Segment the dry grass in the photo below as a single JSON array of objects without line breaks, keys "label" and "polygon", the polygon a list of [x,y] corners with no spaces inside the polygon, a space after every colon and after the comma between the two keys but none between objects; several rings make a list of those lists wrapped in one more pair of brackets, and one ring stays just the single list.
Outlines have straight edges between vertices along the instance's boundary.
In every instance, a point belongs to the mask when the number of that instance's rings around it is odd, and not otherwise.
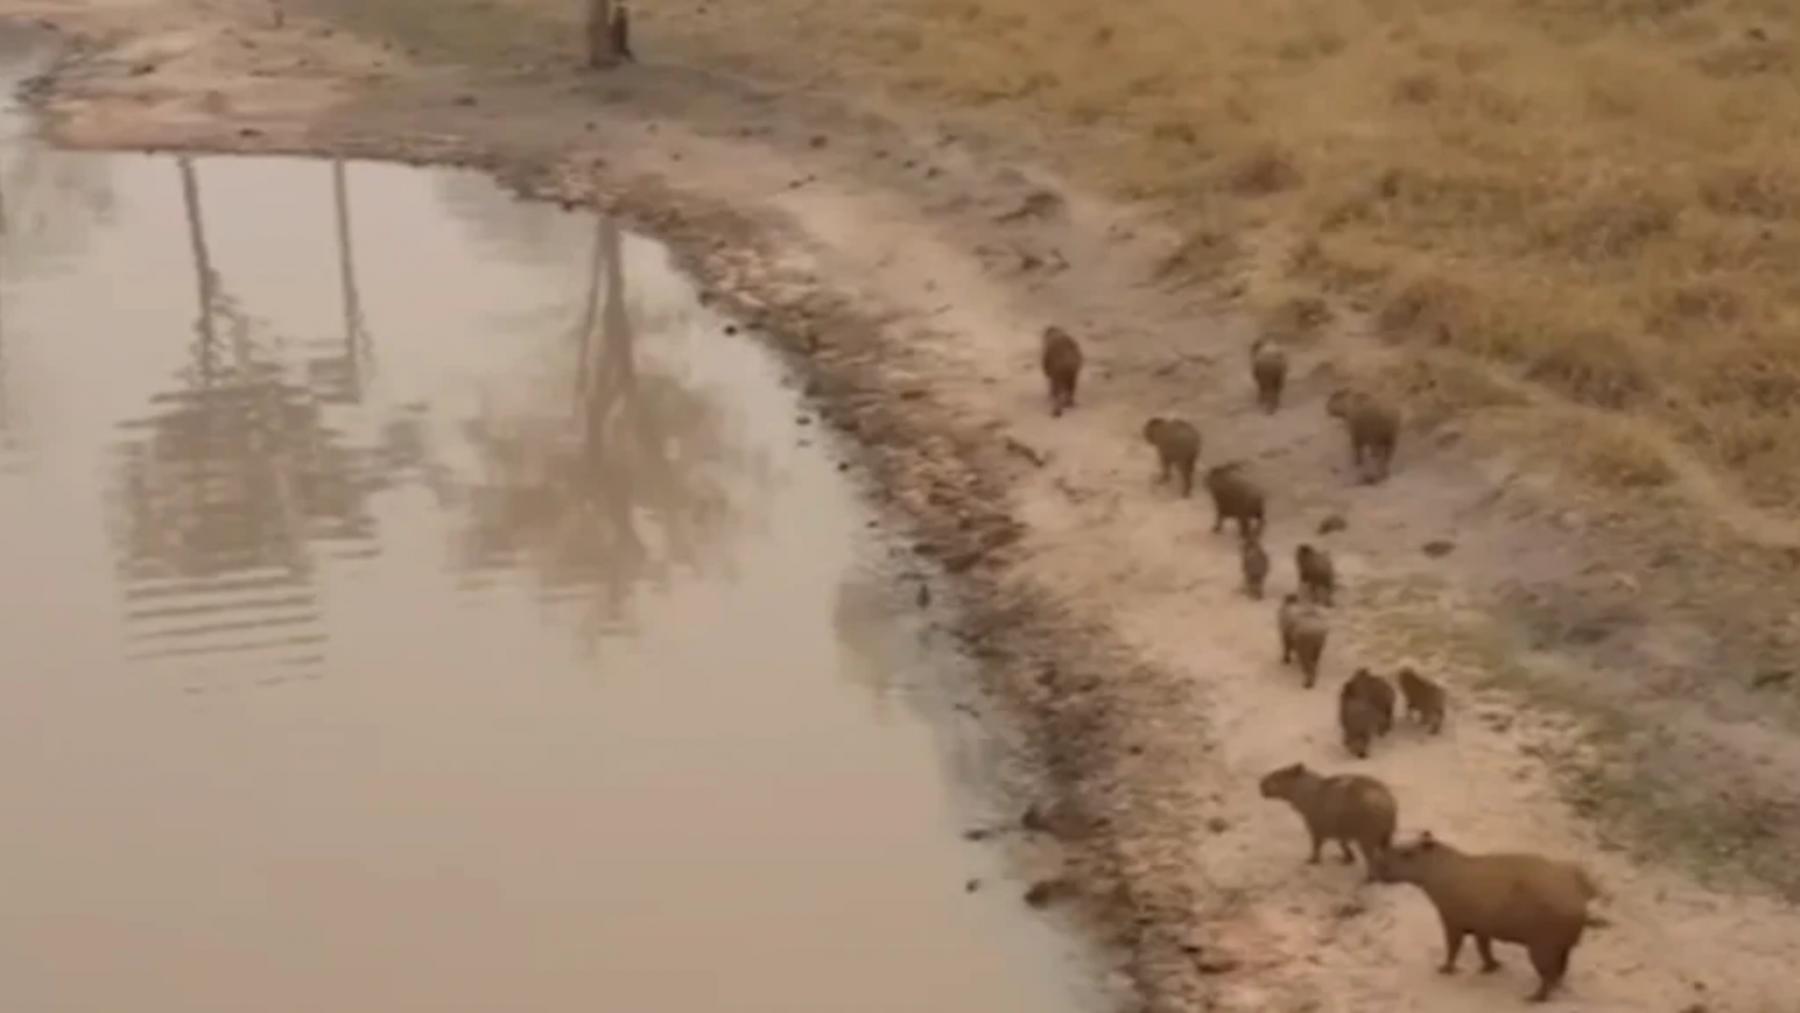
[{"label": "dry grass", "polygon": [[[1323,297],[1353,295],[1374,308],[1375,334],[1393,348],[1457,352],[1576,408],[1541,428],[1566,447],[1569,419],[1589,419],[1586,475],[1632,486],[1705,465],[1767,509],[1792,514],[1800,493],[1800,330],[1800,57],[1800,7],[1773,0],[1150,0],[1120,5],[1064,0],[764,0],[756,4],[639,5],[640,35],[681,59],[798,83],[879,93],[920,107],[988,116],[1016,136],[1027,131],[1071,174],[1114,195],[1168,203],[1194,239],[1165,269],[1167,284],[1202,284],[1254,263],[1248,297],[1284,329],[1318,328]],[[579,0],[310,0],[457,58],[509,59],[533,49],[574,52]]]},{"label": "dry grass", "polygon": [[[1268,242],[1302,243],[1252,280],[1256,304],[1294,307],[1297,299],[1354,292],[1374,306],[1387,342],[1461,351],[1607,420],[1592,427],[1597,476],[1637,485],[1672,472],[1646,453],[1684,453],[1731,477],[1760,504],[1788,510],[1800,489],[1800,443],[1792,429],[1800,397],[1800,332],[1800,63],[1793,54],[1800,8],[1771,0],[1177,0],[1102,5],[1085,0],[776,0],[741,13],[714,8],[695,38],[741,68],[863,84],[940,108],[983,109],[1016,124],[1040,124],[1046,145],[1076,175],[1117,195],[1169,202],[1193,222],[1202,261],[1255,252]],[[749,20],[772,17],[792,25],[791,50],[770,51]],[[1635,439],[1634,426],[1655,427],[1657,439]]]}]

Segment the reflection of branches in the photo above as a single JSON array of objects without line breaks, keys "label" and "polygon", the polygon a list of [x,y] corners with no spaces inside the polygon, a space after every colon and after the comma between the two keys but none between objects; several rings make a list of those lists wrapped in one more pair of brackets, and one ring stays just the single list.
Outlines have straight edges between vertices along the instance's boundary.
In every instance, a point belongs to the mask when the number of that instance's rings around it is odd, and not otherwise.
[{"label": "reflection of branches", "polygon": [[264,358],[248,318],[221,287],[204,231],[198,179],[189,159],[177,160],[200,306],[180,389],[151,397],[159,412],[123,425],[137,434],[120,448],[124,567],[144,657],[187,656],[271,649],[286,652],[323,642],[305,542],[308,537],[367,537],[370,533],[362,485],[351,475],[349,457],[324,429],[318,405],[302,387],[285,381],[278,366]]},{"label": "reflection of branches", "polygon": [[[578,353],[574,416],[479,420],[470,428],[487,474],[473,501],[475,516],[466,540],[467,562],[476,567],[504,565],[520,552],[529,555],[551,587],[599,586],[605,594],[606,620],[615,619],[639,582],[665,583],[672,567],[695,565],[726,530],[729,517],[720,471],[738,465],[723,439],[717,410],[701,395],[658,373],[640,371],[634,357],[632,322],[626,310],[624,267],[616,223],[602,220],[595,237],[594,274],[605,286],[590,280],[576,338]],[[604,306],[595,306],[603,287]]]}]

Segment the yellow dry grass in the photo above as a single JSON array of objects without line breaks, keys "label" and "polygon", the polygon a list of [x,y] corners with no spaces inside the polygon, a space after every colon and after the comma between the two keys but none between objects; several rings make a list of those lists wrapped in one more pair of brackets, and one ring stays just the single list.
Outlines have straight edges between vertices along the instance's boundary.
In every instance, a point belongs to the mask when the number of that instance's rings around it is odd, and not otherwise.
[{"label": "yellow dry grass", "polygon": [[[1252,297],[1272,304],[1353,291],[1375,306],[1375,334],[1394,345],[1465,352],[1600,418],[1590,456],[1627,446],[1634,463],[1618,472],[1631,485],[1678,473],[1640,460],[1649,445],[1687,454],[1736,480],[1759,504],[1785,510],[1800,490],[1800,188],[1800,6],[1777,0],[1153,0],[1111,4],[1080,0],[776,0],[733,15],[715,8],[716,44],[742,62],[871,86],[938,107],[983,108],[1038,131],[1066,168],[1120,196],[1168,202],[1197,235],[1227,235],[1229,248],[1256,255]],[[792,27],[781,53],[747,26],[764,17]],[[1631,439],[1630,426],[1654,426],[1657,440]]]},{"label": "yellow dry grass", "polygon": [[[1249,265],[1250,299],[1291,316],[1326,296],[1354,295],[1374,308],[1372,333],[1389,348],[1466,356],[1581,411],[1557,413],[1556,440],[1567,443],[1566,417],[1597,419],[1586,474],[1650,485],[1704,464],[1773,512],[1791,512],[1800,488],[1800,269],[1800,6],[1784,0],[1255,0],[759,0],[755,4],[637,5],[643,32],[659,32],[689,60],[905,100],[915,107],[982,113],[1049,152],[1065,171],[1116,196],[1167,203],[1207,257]],[[383,0],[366,8],[495,11],[531,12],[548,23],[575,24],[578,0]],[[1645,453],[1682,455],[1681,467],[1645,462]],[[1614,470],[1603,463],[1615,447],[1631,459]]]}]

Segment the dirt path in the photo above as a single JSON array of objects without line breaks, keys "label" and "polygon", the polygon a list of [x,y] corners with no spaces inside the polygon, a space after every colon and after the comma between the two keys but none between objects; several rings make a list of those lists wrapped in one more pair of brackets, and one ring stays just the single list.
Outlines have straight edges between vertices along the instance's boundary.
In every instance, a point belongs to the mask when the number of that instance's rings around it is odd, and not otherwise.
[{"label": "dirt path", "polygon": [[[1592,933],[1576,955],[1563,1005],[1586,1010],[1772,1010],[1792,1008],[1800,913],[1767,895],[1710,881],[1570,804],[1570,769],[1604,780],[1617,743],[1533,688],[1501,641],[1484,640],[1497,573],[1629,595],[1609,570],[1584,567],[1581,529],[1556,521],[1516,463],[1466,460],[1456,430],[1409,428],[1389,484],[1353,485],[1345,440],[1322,410],[1352,331],[1332,329],[1297,347],[1287,403],[1274,418],[1253,410],[1245,351],[1251,331],[1203,297],[1157,284],[1178,252],[1189,270],[1205,260],[1146,212],[1094,200],[974,139],[804,94],[779,93],[681,68],[639,66],[597,83],[550,66],[476,71],[414,65],[401,53],[294,14],[276,31],[262,2],[35,0],[21,5],[99,41],[59,77],[49,106],[70,143],[346,152],[484,163],[532,192],[619,207],[678,244],[714,291],[810,360],[827,413],[866,443],[875,486],[919,525],[923,553],[960,576],[973,650],[990,660],[993,693],[1039,720],[1043,750],[1060,785],[1067,862],[1152,1009],[1516,1010],[1532,983],[1522,952],[1508,948],[1502,975],[1437,976],[1441,937],[1427,901],[1409,888],[1361,887],[1357,869],[1304,865],[1305,837],[1291,811],[1257,797],[1257,777],[1295,759],[1326,770],[1365,769],[1395,786],[1404,833],[1427,828],[1472,850],[1532,849],[1583,860],[1607,888],[1610,928]],[[1193,419],[1204,432],[1206,462],[1245,457],[1275,492],[1267,540],[1276,565],[1270,602],[1241,596],[1234,540],[1210,533],[1210,508],[1152,485],[1153,458],[1138,434],[1145,416],[1168,411]],[[1441,739],[1402,729],[1363,763],[1344,755],[1334,727],[1337,684],[1358,664],[1386,671],[1409,659],[1451,686],[1455,711]],[[1292,585],[1292,548],[1335,513],[1349,528],[1328,538],[1345,582],[1320,685],[1308,693],[1278,662],[1272,601]],[[1722,720],[1692,738],[1722,782],[1783,778],[1800,767],[1791,747]],[[1035,365],[1035,333],[1055,321],[1084,340],[1091,361],[1077,411],[1052,420]],[[1540,652],[1536,662],[1587,677],[1586,659]],[[1441,559],[1421,550],[1438,539],[1456,547]]]}]

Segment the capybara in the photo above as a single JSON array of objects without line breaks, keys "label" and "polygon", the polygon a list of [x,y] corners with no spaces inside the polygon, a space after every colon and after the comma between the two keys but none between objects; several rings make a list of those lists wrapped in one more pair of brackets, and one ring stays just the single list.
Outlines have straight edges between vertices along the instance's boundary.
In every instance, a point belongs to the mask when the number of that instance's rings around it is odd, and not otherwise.
[{"label": "capybara", "polygon": [[1253,379],[1257,390],[1258,400],[1266,413],[1274,413],[1279,407],[1288,366],[1286,354],[1278,344],[1266,336],[1255,340],[1250,349]]},{"label": "capybara", "polygon": [[1160,466],[1159,481],[1167,481],[1173,473],[1179,473],[1183,497],[1191,495],[1196,464],[1201,451],[1201,436],[1193,425],[1181,419],[1153,417],[1144,424],[1143,437],[1156,448]]},{"label": "capybara", "polygon": [[1444,720],[1447,700],[1446,690],[1434,682],[1420,675],[1409,665],[1398,670],[1398,679],[1408,715],[1427,727],[1431,734],[1439,734]]},{"label": "capybara", "polygon": [[1257,537],[1247,537],[1240,540],[1241,560],[1245,590],[1252,599],[1262,600],[1264,593],[1264,586],[1270,567],[1269,557]]},{"label": "capybara", "polygon": [[1376,733],[1384,736],[1390,733],[1392,729],[1396,697],[1395,690],[1390,682],[1364,668],[1358,668],[1342,687],[1341,695],[1345,697],[1357,697],[1367,702],[1376,713],[1378,720]]},{"label": "capybara", "polygon": [[1305,688],[1312,688],[1316,682],[1319,660],[1326,640],[1328,629],[1323,616],[1317,609],[1293,594],[1287,594],[1278,609],[1278,626],[1282,647],[1282,663],[1286,665],[1297,659],[1301,667]]},{"label": "capybara", "polygon": [[1309,599],[1329,606],[1334,604],[1335,588],[1335,568],[1332,558],[1327,550],[1316,548],[1303,542],[1296,550],[1296,566],[1301,587]]},{"label": "capybara", "polygon": [[1052,415],[1057,416],[1074,405],[1078,380],[1083,364],[1083,353],[1074,338],[1058,326],[1050,325],[1043,330],[1041,341],[1041,361],[1043,371],[1048,381]]},{"label": "capybara", "polygon": [[1339,721],[1346,750],[1358,758],[1367,758],[1371,742],[1379,732],[1380,718],[1373,704],[1362,697],[1352,694],[1341,694],[1339,704]]},{"label": "capybara", "polygon": [[1259,485],[1245,473],[1242,462],[1234,461],[1208,468],[1204,481],[1215,505],[1215,522],[1212,529],[1216,534],[1228,519],[1237,521],[1241,538],[1260,537],[1265,519],[1265,496]]},{"label": "capybara", "polygon": [[1461,851],[1425,832],[1414,841],[1391,847],[1381,858],[1378,871],[1382,881],[1415,884],[1428,896],[1440,916],[1447,950],[1441,973],[1454,973],[1464,935],[1474,935],[1484,974],[1500,968],[1490,949],[1494,940],[1525,945],[1541,982],[1530,1000],[1543,1003],[1565,975],[1570,954],[1588,925],[1604,924],[1587,913],[1587,903],[1599,895],[1598,887],[1580,866],[1527,853],[1472,854]]},{"label": "capybara", "polygon": [[1312,843],[1309,864],[1319,863],[1322,845],[1334,839],[1339,843],[1345,865],[1355,861],[1350,846],[1353,841],[1362,853],[1369,880],[1373,880],[1385,852],[1391,846],[1397,823],[1397,804],[1390,790],[1377,779],[1357,774],[1322,775],[1297,762],[1268,773],[1259,782],[1263,798],[1286,800],[1304,821]]},{"label": "capybara", "polygon": [[[1400,417],[1397,411],[1363,392],[1340,388],[1327,399],[1327,413],[1343,422],[1350,437],[1353,465],[1361,474],[1365,482],[1384,481],[1388,475],[1400,427]],[[1374,466],[1372,471],[1365,463],[1365,451],[1368,463]]]}]

